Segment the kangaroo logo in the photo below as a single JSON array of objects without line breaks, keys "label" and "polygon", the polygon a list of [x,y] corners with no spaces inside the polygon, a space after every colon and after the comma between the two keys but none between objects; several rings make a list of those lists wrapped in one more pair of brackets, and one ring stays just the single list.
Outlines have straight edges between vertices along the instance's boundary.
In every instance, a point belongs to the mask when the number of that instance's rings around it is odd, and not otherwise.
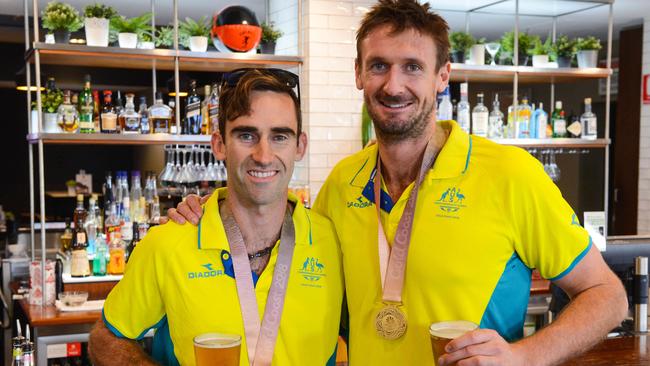
[{"label": "kangaroo logo", "polygon": [[458,211],[467,206],[464,203],[466,199],[466,195],[462,193],[460,188],[456,187],[449,187],[441,194],[439,199],[434,202],[440,209],[444,213],[437,215],[442,217],[459,218]]},{"label": "kangaroo logo", "polygon": [[326,268],[326,265],[320,262],[319,258],[311,257],[306,257],[298,271],[307,282],[304,286],[317,287],[322,287],[319,285],[315,285],[314,283],[319,281],[322,277],[326,276],[325,272]]}]

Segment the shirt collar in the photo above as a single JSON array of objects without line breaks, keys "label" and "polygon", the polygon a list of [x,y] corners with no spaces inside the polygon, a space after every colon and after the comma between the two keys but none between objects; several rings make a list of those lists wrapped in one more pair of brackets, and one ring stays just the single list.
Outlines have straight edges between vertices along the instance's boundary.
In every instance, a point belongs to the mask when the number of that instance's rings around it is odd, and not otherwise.
[{"label": "shirt collar", "polygon": [[[198,226],[198,249],[221,250],[230,250],[225,231],[219,212],[219,201],[225,199],[229,193],[226,187],[217,189],[203,206],[203,214]],[[309,219],[307,211],[297,197],[289,192],[288,199],[294,204],[293,217],[292,215],[296,232],[296,246],[299,243],[311,243],[311,223]]]}]

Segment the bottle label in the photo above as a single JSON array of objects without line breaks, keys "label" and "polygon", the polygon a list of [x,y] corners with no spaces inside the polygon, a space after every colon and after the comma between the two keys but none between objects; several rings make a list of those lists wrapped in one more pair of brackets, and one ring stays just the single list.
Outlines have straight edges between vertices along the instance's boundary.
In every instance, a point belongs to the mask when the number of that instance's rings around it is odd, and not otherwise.
[{"label": "bottle label", "polygon": [[200,102],[195,102],[190,104],[189,105],[188,103],[186,111],[187,109],[186,118],[190,118],[201,115],[200,114]]},{"label": "bottle label", "polygon": [[107,226],[106,229],[106,239],[107,243],[110,243],[115,240],[121,238],[120,226]]},{"label": "bottle label", "polygon": [[583,118],[583,129],[584,127],[583,135],[594,135],[594,137],[597,133],[597,119],[594,117]]},{"label": "bottle label", "polygon": [[101,116],[102,129],[108,131],[116,131],[117,125],[117,114],[113,113],[102,113]]},{"label": "bottle label", "polygon": [[538,128],[538,134],[537,138],[544,138],[546,137],[547,125],[547,118],[545,114],[541,113],[540,113],[537,120]]},{"label": "bottle label", "polygon": [[89,262],[87,252],[87,251],[83,249],[81,250],[72,250],[71,267],[71,276],[79,277],[84,276],[89,276],[90,274]]},{"label": "bottle label", "polygon": [[553,130],[554,134],[561,135],[567,134],[566,133],[566,121],[562,119],[555,119],[553,125]]},{"label": "bottle label", "polygon": [[487,113],[473,113],[472,116],[473,123],[472,130],[473,134],[477,136],[487,137],[488,127],[488,122],[489,118]]},{"label": "bottle label", "polygon": [[109,253],[110,257],[109,262],[107,266],[107,272],[110,274],[123,274],[125,267],[125,250],[122,248],[113,248],[115,249],[110,249]]},{"label": "bottle label", "polygon": [[78,232],[76,235],[77,246],[78,245],[86,245],[87,241],[86,234],[83,232]]},{"label": "bottle label", "polygon": [[126,222],[122,225],[121,230],[121,238],[125,241],[131,241],[133,237],[133,226],[132,222]]},{"label": "bottle label", "polygon": [[125,126],[127,131],[134,132],[138,132],[140,127],[140,122],[137,116],[128,116],[126,117],[125,118]]}]

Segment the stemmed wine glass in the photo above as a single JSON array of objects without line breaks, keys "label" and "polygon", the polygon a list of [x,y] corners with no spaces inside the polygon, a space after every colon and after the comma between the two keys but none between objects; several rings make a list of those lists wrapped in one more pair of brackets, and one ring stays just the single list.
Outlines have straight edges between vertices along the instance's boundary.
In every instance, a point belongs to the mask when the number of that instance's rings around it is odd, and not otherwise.
[{"label": "stemmed wine glass", "polygon": [[500,44],[496,42],[490,42],[485,45],[486,47],[487,52],[489,53],[491,57],[491,61],[490,65],[492,66],[496,65],[495,59],[496,55],[500,48]]}]

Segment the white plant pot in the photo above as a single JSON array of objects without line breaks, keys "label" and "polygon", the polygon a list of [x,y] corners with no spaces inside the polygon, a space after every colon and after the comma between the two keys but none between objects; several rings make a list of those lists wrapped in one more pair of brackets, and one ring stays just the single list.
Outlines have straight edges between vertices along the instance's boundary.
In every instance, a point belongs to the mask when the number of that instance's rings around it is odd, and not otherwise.
[{"label": "white plant pot", "polygon": [[592,68],[597,67],[598,59],[598,50],[582,50],[577,52],[577,56],[578,68]]},{"label": "white plant pot", "polygon": [[104,18],[86,18],[84,21],[86,43],[88,46],[92,46],[107,47],[109,40],[109,20]]},{"label": "white plant pot", "polygon": [[154,42],[148,41],[141,41],[143,42],[138,42],[137,47],[139,49],[154,49],[155,47]]},{"label": "white plant pot", "polygon": [[533,67],[537,67],[541,68],[548,67],[549,58],[548,55],[533,55],[532,58],[532,63]]},{"label": "white plant pot", "polygon": [[189,38],[189,47],[192,52],[205,52],[207,51],[208,43],[208,39],[207,37],[199,36],[194,36]]},{"label": "white plant pot", "polygon": [[477,45],[473,45],[470,49],[469,59],[467,61],[468,64],[479,65],[484,65],[485,63],[485,45],[483,44],[475,44]]},{"label": "white plant pot", "polygon": [[136,48],[138,39],[137,34],[133,33],[119,33],[118,36],[118,42],[120,47],[123,48]]},{"label": "white plant pot", "polygon": [[39,132],[38,121],[38,110],[34,109],[32,109],[31,112],[31,129],[32,133],[37,133]]},{"label": "white plant pot", "polygon": [[62,131],[58,125],[57,120],[57,113],[43,113],[43,132],[48,133],[61,133]]}]

